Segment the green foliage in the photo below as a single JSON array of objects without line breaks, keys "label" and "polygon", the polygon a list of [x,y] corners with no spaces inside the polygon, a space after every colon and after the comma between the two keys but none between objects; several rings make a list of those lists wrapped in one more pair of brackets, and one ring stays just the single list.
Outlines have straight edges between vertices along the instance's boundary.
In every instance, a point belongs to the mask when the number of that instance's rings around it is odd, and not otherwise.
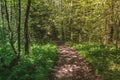
[{"label": "green foliage", "polygon": [[49,20],[51,12],[51,8],[50,10],[49,5],[44,1],[40,0],[38,1],[33,1],[31,8],[30,16],[30,20],[31,34],[33,38],[41,40],[44,39],[48,38],[47,37],[47,36],[49,28]]},{"label": "green foliage", "polygon": [[[0,22],[0,80],[17,80],[15,79],[23,80],[47,80],[48,76],[48,74],[50,71],[56,58],[56,46],[52,44],[47,44],[46,46],[45,42],[52,42],[52,40],[63,40],[63,44],[65,41],[80,42],[93,42],[106,43],[110,42],[109,38],[111,38],[114,42],[114,40],[118,41],[118,45],[120,40],[119,36],[120,28],[120,15],[119,17],[120,11],[120,0],[65,0],[32,0],[32,2],[30,10],[29,26],[29,30],[28,34],[30,38],[29,39],[32,45],[32,47],[30,47],[30,55],[26,56],[24,54],[24,28],[23,30],[24,24],[25,14],[28,0],[21,0],[21,47],[22,47],[20,56],[21,58],[18,65],[15,66],[11,69],[9,69],[9,65],[10,63],[15,57],[13,50],[11,48],[9,41],[9,35],[11,35],[9,31],[8,30],[6,16],[6,8],[4,4],[4,0],[0,0],[0,15],[1,13]],[[120,73],[119,75],[120,69],[120,51],[116,51],[115,46],[96,44],[89,43],[75,44],[70,42],[66,44],[72,46],[80,53],[80,54],[83,58],[84,57],[96,74],[100,74],[104,75],[105,80],[111,80],[109,79],[119,80],[120,78]],[[16,0],[6,0],[7,2],[9,18],[10,18],[10,23],[11,29],[13,33],[13,41],[12,41],[14,45],[16,50],[17,50],[18,46],[17,35],[19,33],[17,29],[19,14],[18,1]],[[44,43],[41,45],[36,45],[35,42],[42,43]],[[113,29],[112,31],[112,27],[114,27]],[[66,39],[61,39],[64,38]]]},{"label": "green foliage", "polygon": [[[25,55],[21,55],[21,59],[18,65],[14,66],[12,69],[6,68],[2,68],[0,65],[0,78],[1,78],[0,80],[17,80],[15,79],[24,80],[48,80],[48,79],[51,69],[52,68],[54,63],[56,59],[56,55],[57,51],[56,46],[52,44],[45,44],[47,45],[43,44],[45,45],[33,45],[30,49],[30,55],[26,56]],[[5,62],[10,63],[8,62],[11,61],[13,58],[12,56],[11,60],[10,59],[5,61]],[[11,50],[7,50],[8,52]],[[6,56],[5,59],[7,59],[7,58]],[[11,56],[9,56],[7,57],[11,58],[9,57]]]},{"label": "green foliage", "polygon": [[[10,62],[14,57],[13,53],[10,47],[9,43],[5,43],[7,44],[5,45],[0,44],[3,46],[0,46],[0,63],[1,61],[0,67],[4,65],[8,66]],[[3,42],[3,44],[4,44],[4,43]]]},{"label": "green foliage", "polygon": [[92,69],[96,74],[97,75],[101,75],[105,78],[102,80],[111,80],[109,79],[114,80],[119,80],[120,78],[120,51],[116,51],[116,50],[115,46],[113,46],[107,45],[109,46],[98,44],[93,43],[87,44],[89,43],[76,44],[66,43],[69,45],[73,46],[73,48],[77,50],[81,57],[82,56],[87,61]]}]

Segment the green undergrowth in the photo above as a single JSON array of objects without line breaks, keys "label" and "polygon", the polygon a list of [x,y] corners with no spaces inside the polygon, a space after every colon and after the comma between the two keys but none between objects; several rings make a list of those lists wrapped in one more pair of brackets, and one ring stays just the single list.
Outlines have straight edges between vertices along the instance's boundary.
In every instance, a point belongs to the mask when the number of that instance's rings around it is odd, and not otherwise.
[{"label": "green undergrowth", "polygon": [[38,45],[34,44],[36,45],[32,45],[30,48],[30,54],[27,56],[25,56],[22,52],[21,57],[19,64],[15,66],[11,69],[10,69],[6,67],[2,67],[3,65],[7,66],[14,57],[15,56],[11,54],[13,54],[11,51],[11,49],[7,48],[7,50],[4,50],[0,48],[0,53],[1,51],[0,55],[2,59],[3,58],[4,59],[4,63],[1,63],[0,66],[0,80],[48,80],[49,75],[52,68],[56,59],[57,54],[56,56],[57,51],[56,46],[54,44],[50,44]]},{"label": "green undergrowth", "polygon": [[101,75],[103,78],[103,80],[120,80],[120,50],[116,51],[115,45],[107,45],[88,43],[90,44],[86,43],[79,44],[73,43],[66,43],[66,45],[68,45],[74,48],[78,53],[79,55],[80,53],[80,56],[84,58],[96,75]]}]

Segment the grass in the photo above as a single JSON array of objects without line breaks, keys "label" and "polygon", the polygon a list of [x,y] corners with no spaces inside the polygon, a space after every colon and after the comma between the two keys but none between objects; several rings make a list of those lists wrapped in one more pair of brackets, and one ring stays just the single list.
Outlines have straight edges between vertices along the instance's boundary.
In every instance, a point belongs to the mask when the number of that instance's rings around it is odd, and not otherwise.
[{"label": "grass", "polygon": [[114,45],[112,46],[109,45],[105,46],[107,45],[95,44],[91,43],[91,44],[86,43],[78,44],[67,43],[68,45],[73,47],[78,53],[81,56],[89,63],[89,65],[92,69],[96,75],[101,75],[103,76],[103,80],[120,80],[120,50],[119,52],[118,50],[116,54],[116,49]]},{"label": "grass", "polygon": [[[12,69],[4,68],[3,69],[2,65],[8,65],[13,58],[15,56],[11,55],[13,54],[11,49],[10,49],[8,45],[8,47],[6,51],[7,52],[0,53],[0,55],[3,55],[0,57],[4,58],[4,63],[0,64],[0,80],[19,80],[17,79],[22,80],[48,80],[48,77],[52,67],[53,67],[53,65],[56,59],[56,55],[57,51],[56,46],[53,44],[46,44],[42,45],[32,45],[30,48],[30,55],[26,56],[22,54],[24,53],[22,51],[21,58],[21,59],[18,65],[14,66]],[[0,48],[0,52],[5,51],[1,49],[3,48]],[[8,54],[10,55],[7,55]]]}]

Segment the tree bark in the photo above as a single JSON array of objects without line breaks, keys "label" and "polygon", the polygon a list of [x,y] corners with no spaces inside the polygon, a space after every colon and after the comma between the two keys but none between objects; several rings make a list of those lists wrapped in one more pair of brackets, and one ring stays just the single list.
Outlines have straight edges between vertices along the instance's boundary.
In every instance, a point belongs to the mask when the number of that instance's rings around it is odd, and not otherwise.
[{"label": "tree bark", "polygon": [[21,0],[18,0],[18,25],[17,29],[18,37],[18,57],[20,57],[21,47],[20,42],[21,44],[20,40],[21,42],[21,37],[20,39],[21,35],[20,37],[21,31],[20,27],[21,29]]},{"label": "tree bark", "polygon": [[10,44],[15,54],[16,56],[17,54],[17,52],[14,46],[13,39],[13,33],[11,29],[9,16],[7,4],[7,2],[8,1],[4,0],[5,9],[6,13],[6,18],[8,26],[9,34]]},{"label": "tree bark", "polygon": [[114,15],[114,2],[115,1],[111,0],[111,6],[110,4],[111,8],[111,12],[112,12],[110,19],[111,19],[110,24],[110,33],[109,44],[112,44],[113,42],[113,38],[114,30],[114,26],[113,21],[114,23],[114,17],[113,19]]},{"label": "tree bark", "polygon": [[28,32],[28,21],[30,9],[31,4],[31,0],[28,0],[27,6],[26,9],[25,17],[24,26],[24,40],[25,46],[24,44],[25,50],[25,55],[28,55],[29,53],[29,45]]},{"label": "tree bark", "polygon": [[120,41],[119,43],[120,40],[120,36],[119,38],[120,31],[119,33],[120,29],[120,16],[117,17],[119,17],[117,21],[116,32],[116,50],[120,49]]},{"label": "tree bark", "polygon": [[62,20],[61,23],[61,31],[62,41],[66,40],[65,39],[64,29],[63,25],[63,21],[62,12],[63,9],[62,2],[63,4],[62,0],[60,2],[60,8]]},{"label": "tree bark", "polygon": [[[1,3],[0,8],[1,12],[0,10],[1,18],[1,26],[2,30],[1,31],[1,35],[2,39],[1,40],[3,41],[0,41],[4,44],[5,39],[4,28],[4,17],[3,13],[4,15],[3,10],[3,5]],[[2,2],[3,2],[3,1],[2,0]],[[3,46],[4,46],[4,45],[3,44]]]}]

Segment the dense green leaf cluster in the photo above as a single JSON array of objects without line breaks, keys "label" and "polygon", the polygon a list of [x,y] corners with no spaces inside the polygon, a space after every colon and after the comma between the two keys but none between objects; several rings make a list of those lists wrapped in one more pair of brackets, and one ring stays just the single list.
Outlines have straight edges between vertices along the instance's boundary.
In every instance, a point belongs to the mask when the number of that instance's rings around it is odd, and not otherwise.
[{"label": "dense green leaf cluster", "polygon": [[21,55],[21,59],[18,65],[17,65],[10,69],[11,68],[7,67],[10,62],[13,58],[13,56],[14,55],[10,54],[10,50],[8,48],[5,53],[4,51],[2,55],[2,49],[0,49],[0,54],[3,59],[4,57],[4,65],[6,65],[6,67],[1,67],[3,66],[3,62],[1,65],[0,63],[0,80],[17,80],[15,79],[24,80],[48,80],[48,79],[51,69],[52,68],[54,63],[56,59],[56,55],[57,51],[56,46],[52,44],[40,45],[36,45],[36,44],[32,46],[30,50],[30,55],[26,56],[23,54]]},{"label": "dense green leaf cluster", "polygon": [[120,79],[119,75],[120,76],[119,72],[120,73],[120,50],[116,50],[115,46],[107,45],[103,45],[96,43],[98,44],[92,43],[87,43],[77,44],[67,43],[67,45],[69,45],[73,47],[80,55],[81,56],[89,63],[89,65],[92,69],[96,75],[101,75],[103,78],[103,80],[108,80],[112,79],[113,80],[118,80]]},{"label": "dense green leaf cluster", "polygon": [[30,22],[31,36],[36,39],[42,40],[43,38],[43,40],[47,38],[48,37],[47,34],[49,34],[50,29],[49,31],[50,27],[49,29],[49,20],[51,12],[52,12],[50,7],[49,7],[48,3],[44,3],[46,2],[41,0],[39,1],[33,1],[31,8],[30,15]]}]

